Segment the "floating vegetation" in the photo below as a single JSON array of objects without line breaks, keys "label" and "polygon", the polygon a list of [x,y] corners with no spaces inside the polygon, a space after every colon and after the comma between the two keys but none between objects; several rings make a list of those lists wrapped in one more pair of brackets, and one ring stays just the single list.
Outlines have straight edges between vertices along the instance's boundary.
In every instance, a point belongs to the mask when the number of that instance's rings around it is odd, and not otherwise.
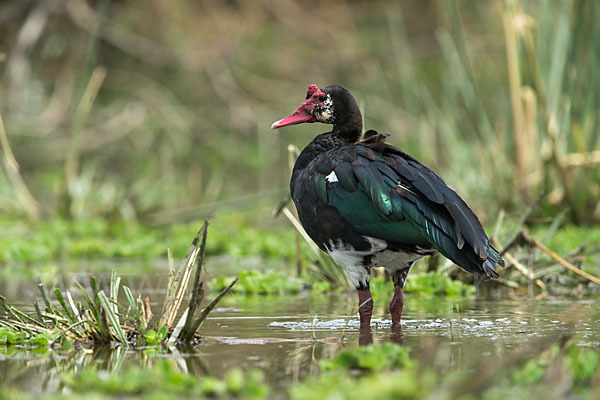
[{"label": "floating vegetation", "polygon": [[[77,399],[98,398],[138,398],[149,399],[172,398],[201,398],[224,399],[238,398],[245,399],[260,399],[267,398],[269,394],[269,388],[264,382],[264,377],[260,370],[243,371],[239,368],[233,368],[227,371],[223,379],[207,376],[199,378],[181,371],[173,365],[173,360],[157,359],[152,368],[141,368],[137,366],[122,368],[116,373],[103,370],[99,370],[97,366],[88,366],[79,371],[64,374],[61,378],[61,385],[67,390],[65,394],[56,393],[55,397],[46,395],[43,398]],[[34,399],[34,396],[12,389],[2,388],[0,392],[0,399]]]},{"label": "floating vegetation", "polygon": [[528,399],[534,394],[553,394],[557,398],[565,398],[576,395],[580,398],[594,398],[597,388],[593,384],[600,376],[600,355],[593,350],[580,347],[572,341],[563,340],[562,344],[550,344],[537,358],[525,359],[518,354],[494,365],[482,362],[469,370],[477,373],[462,371],[444,374],[431,368],[425,368],[418,362],[409,358],[409,349],[391,343],[341,351],[330,361],[320,361],[321,374],[311,377],[289,389],[292,399],[320,398],[332,398],[365,400],[372,399],[461,398],[475,398],[498,399],[507,398]]},{"label": "floating vegetation", "polygon": [[412,363],[409,356],[410,349],[406,347],[402,347],[390,342],[379,345],[372,345],[351,349],[343,350],[337,354],[330,360],[321,360],[320,365],[321,371],[325,372],[332,371],[347,371],[351,370],[358,371],[362,373],[371,372],[375,372],[410,367]]},{"label": "floating vegetation", "polygon": [[[0,227],[3,233],[0,237],[0,262],[21,264],[47,262],[74,258],[79,259],[133,258],[152,259],[163,256],[165,248],[164,243],[168,243],[175,254],[183,254],[189,246],[189,238],[198,228],[190,223],[175,223],[159,227],[148,226],[134,221],[128,221],[97,219],[70,220],[55,218],[28,223],[17,218],[0,218]],[[251,256],[256,257],[284,259],[292,259],[296,256],[294,247],[288,245],[294,241],[294,232],[286,227],[273,227],[268,230],[255,227],[251,216],[238,214],[222,215],[211,224],[211,239],[206,248],[206,255],[230,255],[236,257]]]},{"label": "floating vegetation", "polygon": [[[83,344],[103,344],[117,342],[123,345],[150,345],[184,343],[191,343],[198,339],[197,331],[208,315],[225,294],[229,292],[238,279],[234,278],[227,286],[223,287],[219,295],[201,311],[199,306],[204,298],[204,290],[201,275],[205,253],[208,223],[206,222],[194,238],[186,256],[178,268],[174,267],[171,253],[169,250],[169,272],[167,290],[161,313],[156,319],[151,311],[149,298],[135,297],[127,286],[120,287],[121,278],[113,270],[108,290],[101,288],[94,276],[90,277],[88,289],[77,283],[85,302],[76,304],[70,291],[62,291],[57,288],[52,291],[53,302],[44,284],[39,284],[43,304],[34,301],[35,315],[30,315],[9,304],[5,298],[0,296],[0,303],[9,317],[0,321],[0,343],[11,344],[31,344],[44,345],[72,341]],[[124,293],[126,304],[119,303],[119,293]],[[187,297],[188,305],[182,313],[178,313]]]},{"label": "floating vegetation", "polygon": [[[255,295],[293,295],[305,290],[315,293],[321,293],[330,292],[342,289],[328,281],[316,281],[294,277],[282,272],[268,270],[264,271],[252,269],[239,272],[239,281],[231,291],[234,294]],[[438,273],[432,272],[428,273],[413,273],[407,281],[404,292],[419,296],[474,297],[476,289],[474,286]],[[381,295],[388,296],[393,290],[393,283],[382,276],[373,276],[370,282],[371,292],[376,296]],[[215,277],[210,282],[211,287],[219,291],[224,289],[233,277]]]},{"label": "floating vegetation", "polygon": [[[83,258],[93,260],[122,259],[151,260],[164,253],[164,242],[172,244],[173,254],[184,254],[189,246],[189,238],[193,229],[190,224],[176,224],[158,229],[131,222],[111,222],[95,219],[76,221],[57,219],[45,220],[30,224],[9,219],[0,219],[0,226],[5,234],[0,236],[0,262],[4,263],[0,276],[4,279],[31,277],[46,283],[52,283],[57,274],[82,264],[69,261]],[[245,288],[240,282],[235,289],[236,293],[257,294],[292,294],[303,289],[309,289],[314,293],[348,289],[344,272],[318,248],[314,250],[308,242],[300,241],[293,245],[297,231],[282,226],[268,230],[258,229],[248,215],[233,214],[219,217],[211,227],[211,239],[206,245],[206,255],[234,257],[245,263],[251,260],[247,275],[239,278],[249,283]],[[484,285],[489,289],[528,290],[531,281],[538,294],[578,294],[582,290],[592,293],[599,288],[590,280],[565,266],[530,241],[516,240],[533,206],[516,222],[501,215],[495,231],[501,233],[501,243],[510,246],[506,252],[507,268],[501,272],[501,280]],[[597,243],[600,237],[600,227],[561,226],[563,219],[559,216],[548,226],[539,225],[532,228],[531,236],[548,248],[561,255],[563,259],[587,274],[600,275],[600,248]],[[417,263],[407,282],[407,291],[470,297],[474,292],[473,285],[459,283],[460,275],[455,274],[456,268],[448,263],[438,265],[421,261]],[[227,286],[228,278],[217,277],[212,283],[221,289]],[[293,272],[293,263],[305,265],[300,276]],[[272,273],[252,270],[266,265],[275,267]],[[437,267],[440,277],[428,273],[427,277],[419,275]],[[284,287],[269,283],[270,279],[280,282]],[[118,270],[127,271],[127,263]]]},{"label": "floating vegetation", "polygon": [[[437,296],[460,297],[474,297],[476,289],[473,285],[454,280],[446,275],[435,272],[430,272],[426,273],[411,273],[405,284],[404,292],[412,295],[421,296]],[[372,277],[370,284],[371,290],[374,296],[387,296],[394,291],[393,283],[388,279],[382,276]]]},{"label": "floating vegetation", "polygon": [[239,368],[233,368],[228,371],[222,380],[208,376],[199,378],[179,371],[174,368],[170,360],[157,360],[156,365],[151,368],[130,367],[117,374],[103,374],[95,368],[89,367],[75,374],[68,374],[63,377],[62,382],[75,393],[94,393],[117,396],[138,396],[154,398],[170,398],[174,396],[180,396],[192,398],[242,398],[247,399],[266,398],[269,392],[268,386],[263,383],[263,375],[259,370],[243,371]]},{"label": "floating vegetation", "polygon": [[[233,293],[246,294],[274,295],[297,294],[306,287],[305,283],[302,279],[294,277],[282,272],[272,271],[262,271],[253,269],[239,272],[239,281],[232,290]],[[211,286],[218,290],[223,290],[231,280],[231,277],[216,277],[211,282]]]}]

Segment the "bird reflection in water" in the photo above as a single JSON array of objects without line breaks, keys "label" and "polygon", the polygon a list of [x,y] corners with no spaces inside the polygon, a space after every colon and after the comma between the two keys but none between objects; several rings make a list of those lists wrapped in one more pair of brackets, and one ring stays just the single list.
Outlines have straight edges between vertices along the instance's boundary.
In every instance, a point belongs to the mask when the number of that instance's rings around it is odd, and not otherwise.
[{"label": "bird reflection in water", "polygon": [[[373,335],[371,326],[367,325],[359,327],[359,337],[358,342],[359,346],[367,346],[373,344]],[[392,325],[391,329],[391,333],[389,337],[390,342],[400,345],[403,345],[403,341],[402,330],[401,325]]]}]

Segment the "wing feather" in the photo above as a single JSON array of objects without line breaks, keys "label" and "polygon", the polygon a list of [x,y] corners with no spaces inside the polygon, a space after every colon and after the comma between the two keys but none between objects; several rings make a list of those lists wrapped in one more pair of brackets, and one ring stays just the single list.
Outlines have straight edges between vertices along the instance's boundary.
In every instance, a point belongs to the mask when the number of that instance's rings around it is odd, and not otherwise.
[{"label": "wing feather", "polygon": [[[341,215],[358,233],[400,243],[429,244],[436,247],[441,253],[468,271],[496,278],[495,265],[504,263],[495,249],[489,245],[489,241],[478,219],[462,199],[435,173],[401,150],[381,142],[350,145],[324,153],[310,165],[320,165],[308,169],[311,179],[311,190],[316,198],[339,210]],[[324,178],[333,171],[337,175],[337,181],[328,181]],[[321,157],[329,160],[321,163]]]}]

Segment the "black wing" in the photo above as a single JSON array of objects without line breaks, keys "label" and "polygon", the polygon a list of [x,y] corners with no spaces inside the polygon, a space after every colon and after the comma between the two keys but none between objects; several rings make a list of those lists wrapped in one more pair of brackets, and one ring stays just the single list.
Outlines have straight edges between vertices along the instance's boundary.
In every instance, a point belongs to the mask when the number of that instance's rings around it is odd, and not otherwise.
[{"label": "black wing", "polygon": [[305,171],[311,194],[321,202],[335,208],[352,228],[360,234],[378,238],[400,245],[431,245],[448,258],[469,272],[491,278],[498,277],[494,264],[504,265],[503,260],[491,245],[477,217],[467,205],[438,175],[398,148],[384,143],[370,135],[366,142],[347,146],[327,152],[317,157]]}]

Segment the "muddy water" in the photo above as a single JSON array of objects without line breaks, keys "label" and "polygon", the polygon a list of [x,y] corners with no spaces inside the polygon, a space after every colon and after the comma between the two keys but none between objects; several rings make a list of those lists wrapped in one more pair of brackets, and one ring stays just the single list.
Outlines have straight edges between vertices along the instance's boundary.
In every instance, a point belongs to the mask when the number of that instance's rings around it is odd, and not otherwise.
[{"label": "muddy water", "polygon": [[[600,306],[596,300],[566,299],[509,299],[496,301],[433,299],[406,295],[404,319],[401,330],[391,328],[386,310],[387,298],[376,298],[373,323],[370,329],[360,329],[357,317],[352,312],[356,302],[354,293],[333,295],[305,295],[282,297],[256,297],[228,296],[213,313],[200,332],[205,336],[204,342],[195,348],[170,351],[165,349],[133,349],[117,352],[106,349],[94,353],[80,351],[36,353],[0,348],[0,382],[15,384],[36,392],[59,389],[59,372],[97,362],[110,370],[123,365],[152,363],[153,357],[170,357],[184,370],[200,376],[207,374],[222,376],[227,369],[235,366],[262,369],[276,397],[285,397],[286,387],[317,371],[318,359],[331,357],[342,348],[350,348],[363,344],[391,341],[410,347],[414,358],[445,371],[469,368],[482,359],[494,363],[518,353],[535,355],[548,341],[558,341],[561,336],[571,335],[582,345],[600,348]],[[124,277],[124,283],[155,298],[161,298],[162,278],[148,278],[145,282]],[[35,296],[35,286],[25,283],[15,289],[23,299]]]},{"label": "muddy water", "polygon": [[594,300],[536,300],[530,299],[495,301],[473,300],[447,303],[442,299],[427,299],[407,296],[402,330],[393,330],[383,303],[388,299],[376,299],[375,317],[370,330],[361,330],[355,315],[348,319],[348,311],[354,304],[354,295],[287,298],[283,299],[249,299],[244,303],[220,309],[204,327],[203,334],[213,337],[213,341],[202,348],[205,357],[216,365],[224,358],[238,359],[243,365],[265,368],[273,378],[278,377],[288,382],[309,372],[314,358],[329,357],[340,349],[375,342],[391,341],[414,348],[413,356],[446,370],[460,369],[486,358],[496,362],[516,352],[536,354],[540,347],[565,335],[574,336],[581,345],[600,347],[600,333],[598,322],[600,315],[600,305]]}]

